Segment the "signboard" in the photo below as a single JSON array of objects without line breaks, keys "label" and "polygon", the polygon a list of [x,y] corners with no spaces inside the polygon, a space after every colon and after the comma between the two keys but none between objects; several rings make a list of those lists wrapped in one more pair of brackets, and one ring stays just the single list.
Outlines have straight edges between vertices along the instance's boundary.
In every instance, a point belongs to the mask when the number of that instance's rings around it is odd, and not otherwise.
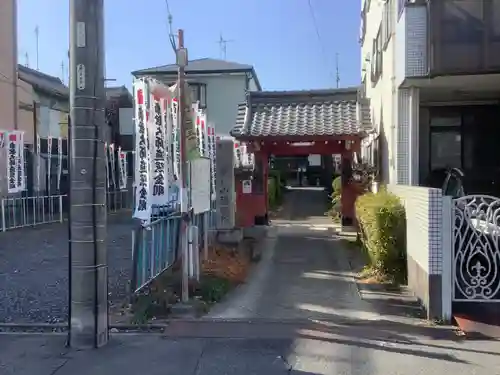
[{"label": "signboard", "polygon": [[210,158],[199,158],[190,162],[191,168],[191,202],[194,213],[196,214],[208,211],[211,209],[211,191],[210,168]]},{"label": "signboard", "polygon": [[321,166],[321,155],[318,155],[312,154],[308,156],[308,161],[310,166]]},{"label": "signboard", "polygon": [[252,181],[250,180],[243,180],[242,183],[242,190],[243,194],[251,194],[252,192]]}]

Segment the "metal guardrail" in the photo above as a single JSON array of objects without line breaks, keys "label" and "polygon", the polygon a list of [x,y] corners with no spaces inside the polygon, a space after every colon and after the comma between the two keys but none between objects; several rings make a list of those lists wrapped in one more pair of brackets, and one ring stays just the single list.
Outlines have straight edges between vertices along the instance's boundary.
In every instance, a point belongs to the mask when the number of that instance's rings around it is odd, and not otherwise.
[{"label": "metal guardrail", "polygon": [[[160,217],[153,221],[145,227],[140,227],[132,232],[132,266],[131,293],[138,293],[146,286],[163,272],[172,266],[180,256],[181,218],[179,213],[175,213],[168,216]],[[193,259],[197,259],[196,263],[199,263],[199,253],[205,248],[204,243],[208,245],[213,237],[209,233],[216,227],[211,224],[215,223],[214,217],[214,210],[210,211],[193,216],[193,226],[198,228],[192,232],[197,233],[198,238],[193,241],[198,250]]]},{"label": "metal guardrail", "polygon": [[[10,197],[2,198],[0,202],[0,211],[1,231],[5,231],[18,228],[38,226],[38,225],[62,222],[66,217],[67,212],[69,208],[68,195],[63,193],[62,195],[45,195],[25,197]],[[108,213],[114,213],[125,210],[131,210],[133,206],[133,196],[132,191],[126,190],[119,191],[107,191],[107,209]]]},{"label": "metal guardrail", "polygon": [[162,217],[153,221],[148,225],[132,231],[132,260],[133,264],[131,285],[131,289],[134,293],[138,292],[174,263],[177,258],[181,220],[180,215],[175,214],[167,217]]},{"label": "metal guardrail", "polygon": [[58,222],[63,222],[63,202],[67,197],[67,195],[53,195],[51,196],[37,196],[29,197],[3,198],[1,201],[1,219],[2,231],[18,228]]},{"label": "metal guardrail", "polygon": [[107,209],[108,213],[114,213],[123,210],[132,210],[133,206],[133,194],[132,190],[116,190],[112,191],[107,191]]}]

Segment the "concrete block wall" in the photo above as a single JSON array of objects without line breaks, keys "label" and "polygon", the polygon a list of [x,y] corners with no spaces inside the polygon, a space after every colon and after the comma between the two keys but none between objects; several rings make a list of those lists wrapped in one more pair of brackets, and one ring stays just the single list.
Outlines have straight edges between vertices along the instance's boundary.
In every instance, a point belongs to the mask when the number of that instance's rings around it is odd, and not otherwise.
[{"label": "concrete block wall", "polygon": [[451,198],[443,196],[440,189],[403,185],[388,185],[388,190],[400,198],[406,212],[406,248],[408,272],[408,286],[420,300],[425,308],[429,319],[436,319],[449,320],[451,312],[451,239],[452,235],[451,218]]}]

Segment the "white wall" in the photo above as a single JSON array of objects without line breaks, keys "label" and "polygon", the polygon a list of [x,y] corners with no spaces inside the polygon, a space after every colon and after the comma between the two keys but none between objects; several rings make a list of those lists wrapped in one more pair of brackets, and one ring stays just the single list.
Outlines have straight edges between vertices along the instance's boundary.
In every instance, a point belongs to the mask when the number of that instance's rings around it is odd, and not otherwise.
[{"label": "white wall", "polygon": [[[396,44],[396,36],[395,27],[392,28],[391,33],[390,40],[383,54],[382,63],[382,75],[374,85],[371,81],[372,56],[373,40],[375,39],[382,20],[383,6],[382,2],[372,0],[366,18],[366,34],[361,49],[362,66],[366,71],[361,73],[366,76],[366,96],[370,99],[371,107],[371,116],[373,124],[380,135],[380,150],[382,163],[381,168],[383,182],[394,183],[396,180],[396,143],[397,103],[396,70],[395,48]],[[392,25],[396,26],[397,16],[397,1],[393,1],[391,11]],[[366,56],[370,56],[370,61],[365,61]]]},{"label": "white wall", "polygon": [[238,75],[218,75],[196,79],[196,81],[207,85],[207,115],[209,122],[215,125],[217,134],[224,135],[228,135],[235,124],[238,104],[246,100],[246,75],[242,73]]}]

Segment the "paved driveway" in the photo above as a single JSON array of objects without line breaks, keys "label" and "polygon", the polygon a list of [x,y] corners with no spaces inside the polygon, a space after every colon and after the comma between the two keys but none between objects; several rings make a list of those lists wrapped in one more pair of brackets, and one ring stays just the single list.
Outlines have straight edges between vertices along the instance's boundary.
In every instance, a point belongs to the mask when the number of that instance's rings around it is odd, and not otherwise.
[{"label": "paved driveway", "polygon": [[[16,322],[28,323],[59,322],[67,320],[68,295],[68,234],[67,223],[60,223],[43,225],[35,228],[26,228],[9,231],[0,234],[0,322]],[[130,212],[110,215],[108,221],[108,255],[110,300],[113,302],[122,300],[126,296],[131,266],[131,219]]]}]

